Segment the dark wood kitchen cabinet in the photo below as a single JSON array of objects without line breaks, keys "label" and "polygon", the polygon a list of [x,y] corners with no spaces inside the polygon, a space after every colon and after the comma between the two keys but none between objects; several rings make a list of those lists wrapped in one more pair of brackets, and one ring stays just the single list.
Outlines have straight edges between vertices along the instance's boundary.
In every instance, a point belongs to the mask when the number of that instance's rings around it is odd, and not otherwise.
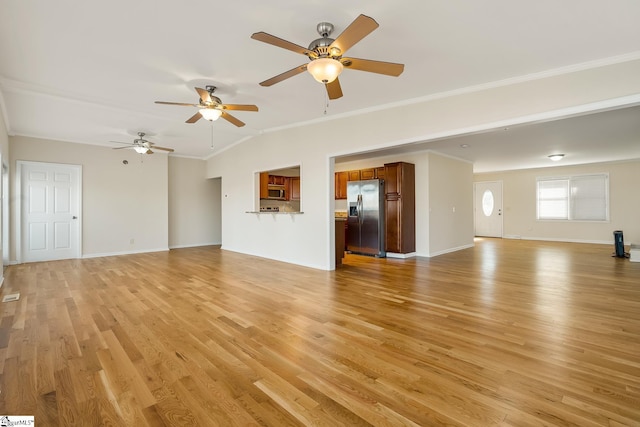
[{"label": "dark wood kitchen cabinet", "polygon": [[375,179],[376,177],[376,169],[374,168],[370,168],[366,169],[361,169],[360,172],[360,179],[362,180],[366,180]]},{"label": "dark wood kitchen cabinet", "polygon": [[342,200],[347,199],[347,181],[353,181],[375,179],[384,179],[385,175],[385,169],[384,166],[378,167],[338,172],[335,172],[335,200]]},{"label": "dark wood kitchen cabinet", "polygon": [[360,172],[360,170],[350,170],[352,171],[348,171],[348,181],[357,181],[361,179]]},{"label": "dark wood kitchen cabinet", "polygon": [[269,176],[268,172],[264,172],[260,173],[260,199],[266,199],[268,198],[268,194]]},{"label": "dark wood kitchen cabinet", "polygon": [[346,248],[345,237],[346,231],[345,233],[347,223],[346,218],[335,218],[335,263],[336,267],[341,266],[342,262]]},{"label": "dark wood kitchen cabinet", "polygon": [[298,177],[293,177],[289,178],[289,200],[300,200],[300,178]]},{"label": "dark wood kitchen cabinet", "polygon": [[400,253],[408,253],[415,252],[415,165],[410,163],[397,162],[395,163],[385,164],[385,219],[386,223],[385,244],[385,252]]},{"label": "dark wood kitchen cabinet", "polygon": [[340,172],[335,172],[335,200],[347,200],[347,186],[348,176],[349,176],[347,171]]},{"label": "dark wood kitchen cabinet", "polygon": [[269,175],[269,184],[282,186],[286,185],[286,178],[285,176],[273,175]]}]

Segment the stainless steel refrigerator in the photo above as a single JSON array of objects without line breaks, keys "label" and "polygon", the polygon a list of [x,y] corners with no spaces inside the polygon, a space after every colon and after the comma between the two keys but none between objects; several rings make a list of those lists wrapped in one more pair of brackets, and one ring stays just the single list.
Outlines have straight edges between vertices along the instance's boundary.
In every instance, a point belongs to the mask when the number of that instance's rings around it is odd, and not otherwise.
[{"label": "stainless steel refrigerator", "polygon": [[372,179],[374,180],[352,181],[347,182],[347,204],[348,208],[347,227],[347,250],[353,253],[382,257],[386,257],[384,240],[385,236],[384,215],[384,180]]}]

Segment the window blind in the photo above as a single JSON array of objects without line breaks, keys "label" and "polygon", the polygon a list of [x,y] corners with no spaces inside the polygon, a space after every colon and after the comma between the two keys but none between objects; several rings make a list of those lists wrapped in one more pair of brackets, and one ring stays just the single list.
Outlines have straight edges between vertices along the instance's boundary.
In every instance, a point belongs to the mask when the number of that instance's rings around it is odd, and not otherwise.
[{"label": "window blind", "polygon": [[537,178],[537,218],[543,220],[605,221],[609,220],[608,174],[594,174],[590,175],[580,175],[565,177]]}]

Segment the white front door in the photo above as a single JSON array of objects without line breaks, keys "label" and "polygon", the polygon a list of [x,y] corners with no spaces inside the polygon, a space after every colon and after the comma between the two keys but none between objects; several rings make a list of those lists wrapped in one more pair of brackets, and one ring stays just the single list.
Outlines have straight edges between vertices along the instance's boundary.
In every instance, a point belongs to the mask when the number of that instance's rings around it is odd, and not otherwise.
[{"label": "white front door", "polygon": [[482,182],[474,183],[475,232],[475,236],[502,237],[503,229],[502,202],[502,181],[495,182]]},{"label": "white front door", "polygon": [[32,262],[75,258],[79,258],[80,240],[80,178],[81,166],[32,162],[18,162],[20,181],[21,203],[20,246],[21,262]]}]

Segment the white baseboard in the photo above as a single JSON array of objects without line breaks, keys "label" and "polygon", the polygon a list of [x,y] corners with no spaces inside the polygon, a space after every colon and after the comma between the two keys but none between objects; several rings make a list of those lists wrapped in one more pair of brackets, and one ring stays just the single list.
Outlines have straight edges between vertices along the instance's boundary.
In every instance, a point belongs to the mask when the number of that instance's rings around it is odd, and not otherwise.
[{"label": "white baseboard", "polygon": [[430,254],[429,256],[432,257],[441,255],[454,252],[474,247],[475,245],[476,244],[472,243],[471,244],[459,246],[460,247],[451,248],[436,252]]},{"label": "white baseboard", "polygon": [[295,262],[295,263],[289,260],[279,258],[275,258],[267,256],[263,254],[254,253],[248,252],[226,247],[222,247],[219,249],[226,251],[247,255],[257,257],[274,261],[286,263],[314,269],[327,271],[331,271],[329,267],[325,265],[315,264],[316,263]]},{"label": "white baseboard", "polygon": [[583,239],[554,238],[541,237],[522,236],[521,239],[524,240],[547,241],[556,242],[579,243],[595,244],[599,244],[614,245],[613,239],[610,241],[595,240]]},{"label": "white baseboard", "polygon": [[196,247],[211,246],[217,246],[221,245],[221,242],[214,243],[212,242],[210,243],[201,243],[195,244],[175,245],[171,245],[170,244],[169,249],[179,249]]},{"label": "white baseboard", "polygon": [[386,255],[387,258],[392,258],[403,259],[412,258],[417,256],[416,252],[406,253],[397,253],[387,252]]},{"label": "white baseboard", "polygon": [[147,253],[158,252],[168,251],[170,249],[167,247],[165,248],[151,249],[147,249],[135,251],[129,251],[117,252],[107,253],[89,254],[85,254],[80,257],[84,259],[91,258],[103,257],[116,256],[127,255]]}]

